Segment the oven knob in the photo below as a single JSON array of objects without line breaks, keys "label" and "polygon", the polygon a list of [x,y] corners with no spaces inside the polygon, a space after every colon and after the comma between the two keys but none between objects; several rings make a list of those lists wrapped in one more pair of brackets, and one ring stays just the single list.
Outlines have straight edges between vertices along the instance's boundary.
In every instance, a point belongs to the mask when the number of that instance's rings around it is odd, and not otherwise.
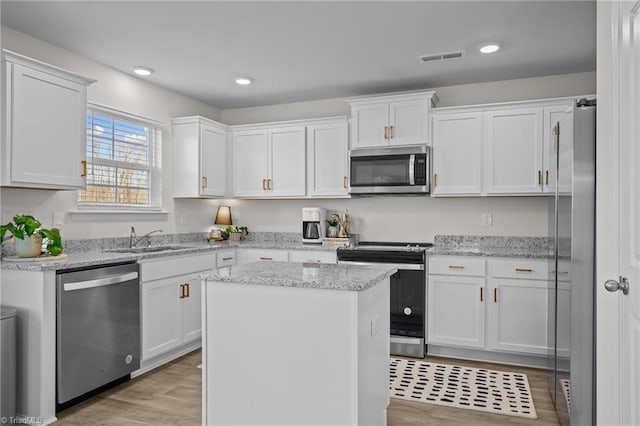
[{"label": "oven knob", "polygon": [[404,314],[408,316],[409,315],[411,315],[412,311],[410,307],[405,307],[403,313],[404,311]]},{"label": "oven knob", "polygon": [[130,365],[133,360],[133,356],[131,355],[127,355],[125,358],[125,363]]}]

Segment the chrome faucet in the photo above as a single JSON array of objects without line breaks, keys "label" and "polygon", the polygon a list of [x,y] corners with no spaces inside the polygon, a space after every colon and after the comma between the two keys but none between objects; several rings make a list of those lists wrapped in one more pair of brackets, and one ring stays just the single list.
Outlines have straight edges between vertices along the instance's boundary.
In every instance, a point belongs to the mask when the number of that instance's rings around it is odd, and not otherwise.
[{"label": "chrome faucet", "polygon": [[151,246],[151,237],[150,239],[151,234],[158,232],[163,232],[163,229],[159,229],[151,231],[144,235],[138,238],[137,238],[134,226],[131,226],[130,238],[129,243],[129,248],[135,248],[135,247],[138,243],[144,239],[148,240],[147,241],[147,246]]}]

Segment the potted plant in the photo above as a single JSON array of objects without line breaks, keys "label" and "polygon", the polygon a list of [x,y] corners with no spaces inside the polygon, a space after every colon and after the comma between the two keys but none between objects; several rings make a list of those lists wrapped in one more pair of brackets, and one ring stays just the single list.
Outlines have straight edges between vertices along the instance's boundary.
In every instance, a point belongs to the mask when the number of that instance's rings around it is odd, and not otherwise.
[{"label": "potted plant", "polygon": [[338,231],[339,231],[338,227],[338,223],[337,219],[333,218],[326,220],[326,221],[329,226],[328,227],[327,231],[328,237],[332,238],[336,238],[338,235]]},{"label": "potted plant", "polygon": [[10,223],[0,226],[0,240],[4,241],[4,236],[8,232],[14,236],[16,255],[19,257],[36,257],[42,254],[42,250],[43,240],[46,245],[45,249],[50,255],[55,256],[60,255],[63,250],[61,235],[58,228],[46,229],[41,227],[41,223],[32,216],[28,215],[16,215]]},{"label": "potted plant", "polygon": [[248,234],[248,227],[244,226],[229,226],[225,227],[224,231],[228,236],[229,241],[240,241],[244,235]]}]

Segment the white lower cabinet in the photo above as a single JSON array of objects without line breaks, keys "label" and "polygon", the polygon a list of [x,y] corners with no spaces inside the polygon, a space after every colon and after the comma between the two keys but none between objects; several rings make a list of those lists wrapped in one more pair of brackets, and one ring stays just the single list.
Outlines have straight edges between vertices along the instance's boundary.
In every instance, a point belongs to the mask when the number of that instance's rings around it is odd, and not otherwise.
[{"label": "white lower cabinet", "polygon": [[488,303],[488,337],[487,348],[497,350],[544,355],[548,354],[547,329],[547,309],[549,293],[549,281],[491,278],[489,282],[490,292]]},{"label": "white lower cabinet", "polygon": [[453,276],[444,276],[430,275],[428,289],[428,342],[435,344],[459,346],[474,348],[485,348],[485,334],[484,330],[485,318],[485,310],[484,297],[485,279],[477,277]]},{"label": "white lower cabinet", "polygon": [[[543,259],[491,258],[479,258],[456,256],[434,256],[429,259],[428,296],[428,342],[432,344],[529,355],[548,355],[551,350],[548,340],[548,308],[552,284],[548,261]],[[562,282],[559,287],[558,296],[559,315],[569,315],[569,282]],[[561,353],[568,352],[569,331],[561,327],[558,333],[558,348]]]},{"label": "white lower cabinet", "polygon": [[165,356],[172,357],[183,347],[189,348],[201,339],[201,281],[193,278],[194,273],[212,271],[216,264],[216,253],[210,253],[201,255],[159,258],[140,261],[141,289],[141,328],[143,369],[145,361],[155,358],[161,359]]}]

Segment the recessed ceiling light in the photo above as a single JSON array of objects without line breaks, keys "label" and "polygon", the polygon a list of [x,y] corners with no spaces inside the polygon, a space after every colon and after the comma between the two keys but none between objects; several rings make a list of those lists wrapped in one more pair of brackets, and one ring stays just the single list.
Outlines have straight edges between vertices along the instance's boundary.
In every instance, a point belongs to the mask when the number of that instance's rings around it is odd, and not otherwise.
[{"label": "recessed ceiling light", "polygon": [[500,43],[492,42],[490,43],[485,43],[479,46],[478,48],[481,53],[492,53],[497,52],[500,48],[501,47]]},{"label": "recessed ceiling light", "polygon": [[150,68],[142,66],[137,66],[133,68],[134,73],[141,76],[147,76],[151,75],[154,71]]},{"label": "recessed ceiling light", "polygon": [[249,77],[236,77],[234,80],[236,84],[244,86],[249,85],[253,82],[253,79]]}]

